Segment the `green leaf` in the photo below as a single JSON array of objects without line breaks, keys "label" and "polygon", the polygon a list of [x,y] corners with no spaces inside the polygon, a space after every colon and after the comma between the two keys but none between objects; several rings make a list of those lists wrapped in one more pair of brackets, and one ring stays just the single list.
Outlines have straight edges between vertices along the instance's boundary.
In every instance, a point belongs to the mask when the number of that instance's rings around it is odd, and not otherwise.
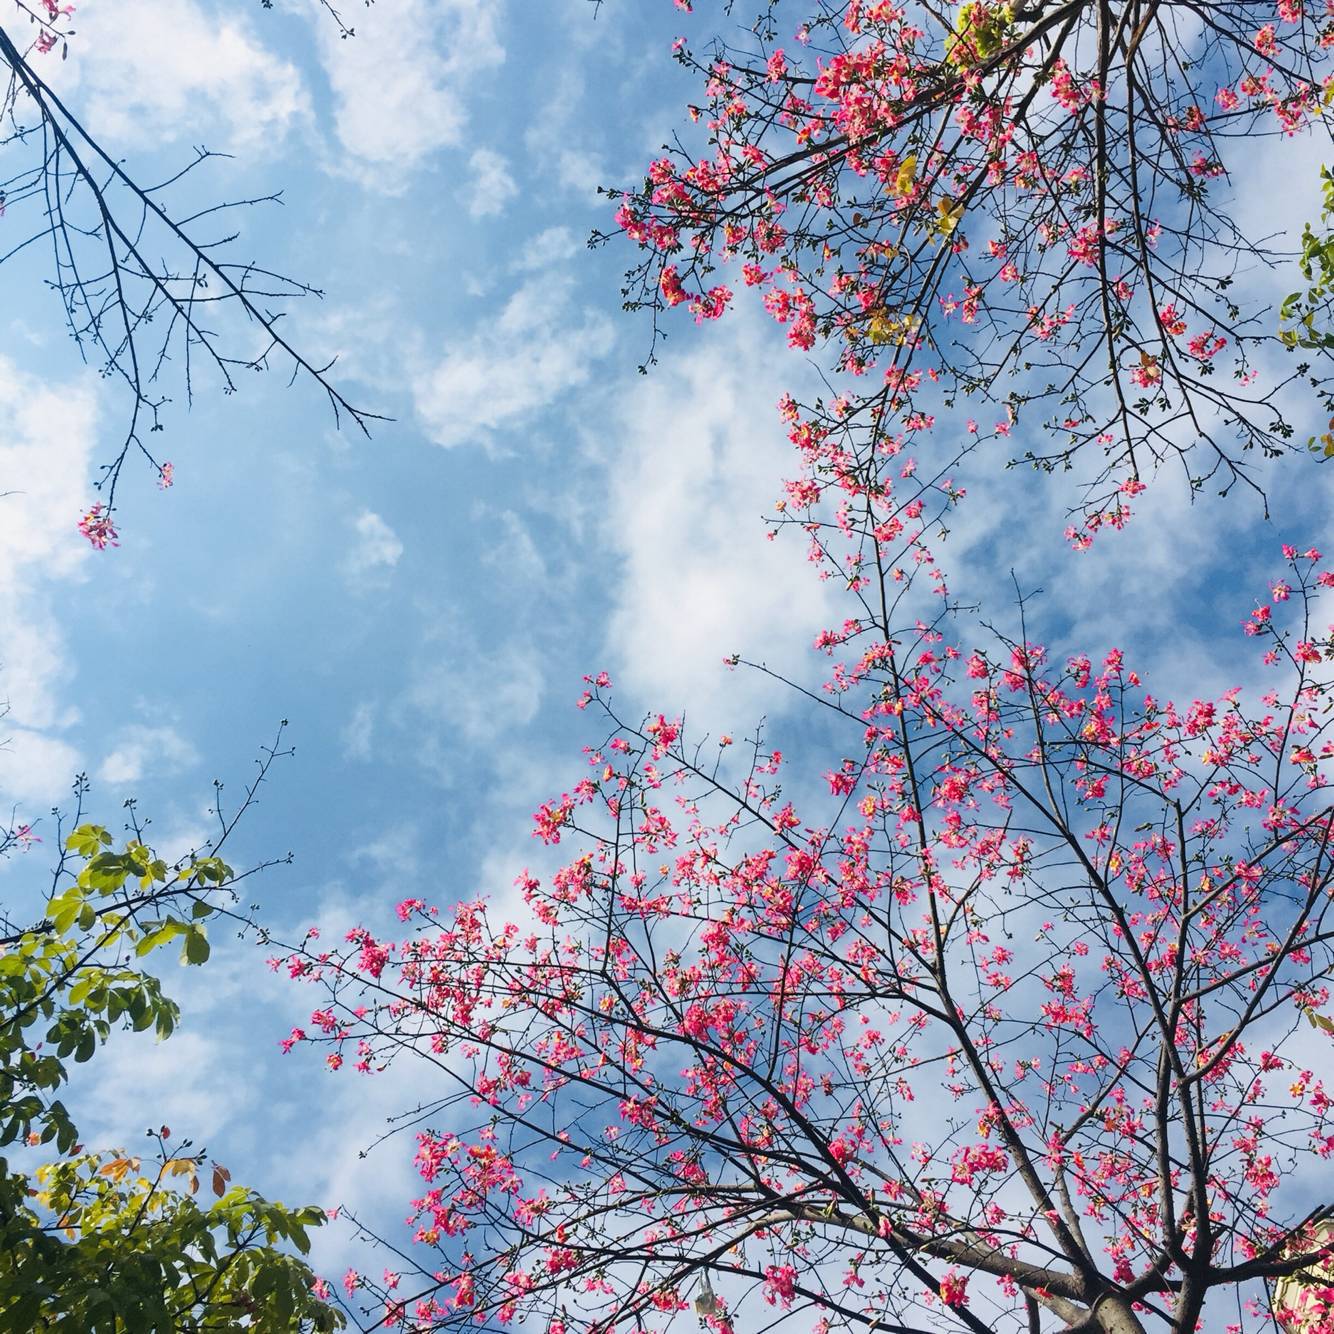
[{"label": "green leaf", "polygon": [[182,954],[182,961],[192,965],[200,965],[207,961],[210,953],[210,947],[203,928],[199,926],[192,926],[187,929]]},{"label": "green leaf", "polygon": [[73,830],[66,840],[66,848],[86,858],[90,858],[98,852],[101,847],[109,846],[112,842],[112,837],[105,828],[91,824],[84,824]]},{"label": "green leaf", "polygon": [[186,923],[175,919],[167,920],[150,927],[135,948],[136,957],[142,957],[181,934],[190,930]]}]

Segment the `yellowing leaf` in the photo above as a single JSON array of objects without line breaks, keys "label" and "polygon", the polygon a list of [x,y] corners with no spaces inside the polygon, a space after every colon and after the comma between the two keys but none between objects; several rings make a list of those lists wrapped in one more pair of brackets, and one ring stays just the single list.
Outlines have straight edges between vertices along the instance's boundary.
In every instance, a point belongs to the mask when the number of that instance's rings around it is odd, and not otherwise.
[{"label": "yellowing leaf", "polygon": [[948,235],[956,228],[964,213],[964,205],[962,201],[956,202],[943,195],[939,200],[937,205],[938,213],[937,225],[943,234]]},{"label": "yellowing leaf", "polygon": [[946,40],[946,60],[960,68],[968,67],[997,54],[1001,50],[1008,29],[1013,22],[1013,10],[1010,4],[994,6],[985,0],[965,0],[956,17],[953,33]]},{"label": "yellowing leaf", "polygon": [[99,1174],[108,1177],[117,1184],[121,1182],[128,1172],[132,1170],[137,1171],[139,1166],[139,1158],[120,1157],[110,1160],[99,1169]]},{"label": "yellowing leaf", "polygon": [[872,343],[879,345],[894,343],[901,345],[907,341],[920,322],[915,315],[895,316],[882,307],[872,312],[866,331],[867,336]]},{"label": "yellowing leaf", "polygon": [[900,164],[892,189],[892,193],[901,196],[909,193],[912,189],[914,184],[918,159],[916,154],[909,154]]},{"label": "yellowing leaf", "polygon": [[164,1169],[167,1174],[174,1176],[188,1176],[190,1194],[196,1193],[198,1188],[198,1161],[192,1158],[180,1158],[171,1160],[164,1164]]}]

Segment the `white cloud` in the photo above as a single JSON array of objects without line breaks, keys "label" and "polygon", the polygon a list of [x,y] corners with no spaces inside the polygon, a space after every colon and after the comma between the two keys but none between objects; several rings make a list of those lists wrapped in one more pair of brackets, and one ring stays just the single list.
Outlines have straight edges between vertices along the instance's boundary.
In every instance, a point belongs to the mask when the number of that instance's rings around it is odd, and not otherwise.
[{"label": "white cloud", "polygon": [[546,272],[553,266],[573,257],[583,247],[571,228],[562,225],[544,229],[524,245],[511,267],[516,272]]},{"label": "white cloud", "polygon": [[364,509],[353,522],[356,539],[345,561],[345,570],[354,578],[365,576],[372,572],[391,569],[397,564],[404,550],[403,543],[391,527],[378,514]]},{"label": "white cloud", "polygon": [[[0,632],[0,697],[8,701],[13,717],[37,727],[62,727],[77,721],[77,713],[60,699],[60,688],[73,673],[62,634],[52,613],[37,597],[31,596],[40,577],[35,575],[27,591],[12,581],[0,598],[6,621]],[[79,539],[68,522],[62,524],[64,541],[73,548]],[[0,571],[7,575],[18,565],[0,557]],[[17,508],[21,503],[14,498],[0,502]]]},{"label": "white cloud", "polygon": [[309,99],[297,67],[266,49],[251,21],[185,0],[155,0],[151,3],[94,4],[80,9],[77,38],[70,46],[70,60],[53,78],[57,85],[69,88],[99,136],[112,142],[142,142],[146,125],[158,143],[206,135],[208,147],[250,151],[274,148],[294,126],[309,115]]},{"label": "white cloud", "polygon": [[498,0],[395,0],[395,4],[376,6],[358,15],[355,38],[342,42],[330,23],[320,24],[322,61],[335,97],[335,124],[339,142],[352,160],[349,166],[362,179],[380,189],[400,189],[406,174],[439,149],[459,144],[468,116],[464,95],[474,77],[502,63],[506,55],[496,32],[504,7]]},{"label": "white cloud", "polygon": [[26,729],[6,727],[6,721],[0,721],[0,796],[6,802],[30,807],[54,803],[69,793],[74,776],[82,766],[78,751],[64,740]]},{"label": "white cloud", "polygon": [[[370,841],[351,850],[347,857],[355,864],[369,867],[376,878],[399,888],[419,875],[420,864],[417,852],[420,834],[416,824],[404,821],[396,824],[380,833]],[[385,898],[377,890],[376,900]]]},{"label": "white cloud", "polygon": [[535,718],[544,692],[544,676],[537,651],[524,645],[503,645],[491,651],[458,652],[419,664],[402,705],[404,719],[422,739],[422,761],[432,768],[458,756],[460,746],[489,750],[503,736],[512,741],[514,729],[523,728]]},{"label": "white cloud", "polygon": [[368,700],[358,703],[341,733],[344,756],[351,759],[364,761],[370,759],[375,723],[375,705]]},{"label": "white cloud", "polygon": [[86,499],[88,467],[94,435],[95,402],[90,383],[52,385],[25,375],[0,357],[0,415],[8,423],[0,442],[0,570],[6,575],[2,583],[12,589],[21,567],[39,568],[45,576],[69,577],[83,565],[90,554],[85,542],[69,540]]},{"label": "white cloud", "polygon": [[[236,1171],[238,1179],[272,1198],[280,1195],[281,1159],[274,1161],[274,1145],[303,1145],[314,1113],[292,1085],[299,1070],[278,1052],[278,1040],[310,1009],[307,996],[266,966],[264,951],[234,939],[220,922],[208,927],[213,955],[201,969],[178,962],[179,950],[168,946],[149,958],[166,994],[179,1004],[182,1018],[170,1040],[156,1041],[151,1033],[116,1032],[95,1060],[75,1071],[67,1101],[82,1137],[92,1148],[147,1147],[145,1128],[169,1125],[176,1145],[187,1136]],[[294,1195],[302,1202],[313,1197],[317,1184],[309,1178],[292,1182]]]},{"label": "white cloud", "polygon": [[74,526],[88,500],[90,459],[95,436],[95,399],[90,380],[51,384],[28,377],[0,357],[0,419],[7,423],[0,447],[0,533],[0,698],[8,701],[10,713],[0,724],[0,739],[9,743],[0,753],[0,791],[7,799],[43,802],[63,795],[80,764],[78,754],[67,742],[49,734],[72,724],[78,716],[61,698],[62,686],[74,673],[53,606],[52,584],[77,577],[92,554]]},{"label": "white cloud", "polygon": [[534,414],[590,380],[595,364],[610,351],[615,337],[610,322],[599,313],[572,311],[568,281],[547,277],[526,282],[512,295],[493,322],[448,352],[438,364],[417,374],[414,387],[416,409],[425,432],[437,443],[447,447],[489,440],[496,431],[530,422]]},{"label": "white cloud", "polygon": [[115,747],[104,759],[96,776],[104,783],[115,785],[135,784],[150,770],[156,775],[166,776],[179,771],[195,763],[198,757],[194,747],[171,726],[134,725],[123,730]]},{"label": "white cloud", "polygon": [[570,146],[562,146],[556,154],[556,179],[565,190],[584,199],[589,205],[597,206],[597,189],[606,183],[607,170],[601,157],[595,153]]},{"label": "white cloud", "polygon": [[567,70],[558,81],[551,97],[535,117],[525,137],[525,143],[531,157],[535,180],[539,169],[550,184],[593,205],[597,203],[596,189],[606,183],[606,169],[600,154],[582,138],[589,121],[582,77]]},{"label": "white cloud", "polygon": [[791,531],[767,542],[761,516],[772,511],[781,478],[796,468],[774,407],[790,368],[773,355],[773,339],[742,317],[709,331],[689,355],[666,361],[623,393],[611,435],[615,450],[605,520],[611,541],[619,551],[608,644],[618,682],[655,708],[688,710],[703,725],[748,726],[759,711],[784,702],[771,684],[749,672],[730,673],[721,661],[732,652],[776,666],[807,663],[811,638],[835,619],[834,602]]},{"label": "white cloud", "polygon": [[473,507],[473,519],[495,532],[497,540],[484,550],[481,558],[487,566],[495,571],[496,578],[526,600],[547,598],[549,575],[546,561],[524,519],[511,509],[496,510],[483,503]]},{"label": "white cloud", "polygon": [[[86,1112],[78,1122],[81,1133],[93,1148],[127,1147],[139,1153],[146,1148],[145,1129],[166,1124],[176,1138],[205,1136],[211,1140],[246,1113],[258,1099],[258,1091],[239,1069],[228,1069],[224,1042],[197,1031],[199,1024],[193,1024],[194,1031],[177,1031],[168,1042],[155,1042],[150,1034],[118,1033],[98,1059],[94,1074],[85,1084],[80,1079],[79,1092],[86,1097]],[[168,965],[165,990],[175,998],[178,991]],[[197,1017],[186,1013],[186,1023]]]},{"label": "white cloud", "polygon": [[175,863],[189,854],[198,852],[207,846],[211,835],[216,833],[216,823],[210,824],[211,812],[205,808],[193,817],[186,817],[164,828],[156,828],[149,840],[159,856],[169,863]]},{"label": "white cloud", "polygon": [[475,151],[469,159],[470,177],[467,190],[469,215],[476,219],[500,215],[511,200],[517,196],[518,188],[509,170],[509,164],[503,156],[491,150],[483,148]]}]

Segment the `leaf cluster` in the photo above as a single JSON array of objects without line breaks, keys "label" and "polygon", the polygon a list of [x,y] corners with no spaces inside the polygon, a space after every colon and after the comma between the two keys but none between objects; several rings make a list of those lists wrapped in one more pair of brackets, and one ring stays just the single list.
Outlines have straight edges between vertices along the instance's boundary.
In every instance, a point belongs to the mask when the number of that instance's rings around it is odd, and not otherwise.
[{"label": "leaf cluster", "polygon": [[[1334,215],[1334,176],[1329,167],[1321,167],[1323,200],[1319,231],[1309,223],[1304,226],[1299,264],[1306,288],[1287,294],[1281,305],[1279,315],[1279,337],[1285,347],[1327,353],[1334,350],[1334,322],[1331,318],[1331,305],[1334,301]],[[1334,457],[1334,419],[1328,432],[1310,438],[1308,448],[1325,458]]]},{"label": "leaf cluster", "polygon": [[[18,1330],[56,1328],[88,1331],[327,1330],[341,1326],[342,1317],[313,1293],[314,1276],[301,1257],[309,1251],[309,1229],[325,1221],[322,1209],[270,1202],[246,1187],[230,1185],[230,1173],[188,1144],[169,1149],[167,1127],[152,1133],[159,1152],[151,1160],[122,1151],[86,1152],[59,1093],[70,1078],[70,1063],[87,1063],[117,1028],[172,1036],[180,1010],[145,966],[147,957],[178,943],[181,963],[201,966],[211,953],[205,923],[226,905],[235,872],[217,856],[194,856],[171,866],[136,836],[117,849],[107,829],[82,823],[66,838],[62,869],[41,921],[5,937],[0,955],[0,1148],[12,1156],[0,1158],[0,1327]],[[197,1198],[201,1176],[207,1174],[216,1198],[206,1205]]]}]

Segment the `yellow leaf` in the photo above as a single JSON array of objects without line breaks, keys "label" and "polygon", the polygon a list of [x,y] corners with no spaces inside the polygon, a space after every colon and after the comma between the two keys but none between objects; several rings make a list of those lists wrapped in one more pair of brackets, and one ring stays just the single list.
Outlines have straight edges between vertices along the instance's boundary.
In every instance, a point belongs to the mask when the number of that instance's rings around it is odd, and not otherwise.
[{"label": "yellow leaf", "polygon": [[196,1193],[198,1188],[198,1162],[190,1157],[171,1160],[164,1164],[165,1171],[174,1176],[188,1175],[190,1194]]},{"label": "yellow leaf", "polygon": [[1014,19],[1012,6],[1007,4],[994,7],[983,0],[965,0],[956,17],[953,33],[947,36],[945,51],[946,60],[960,68],[966,68],[995,55],[1001,50],[1007,31]]},{"label": "yellow leaf", "polygon": [[872,312],[866,330],[867,336],[872,343],[879,345],[890,343],[904,344],[920,322],[916,315],[895,316],[882,307]]},{"label": "yellow leaf", "polygon": [[99,1168],[99,1174],[108,1177],[114,1182],[119,1184],[130,1170],[138,1170],[139,1162],[137,1158],[122,1157],[113,1159]]},{"label": "yellow leaf", "polygon": [[1334,1032],[1334,1020],[1307,1007],[1305,1013],[1311,1025],[1329,1033]]},{"label": "yellow leaf", "polygon": [[905,195],[912,190],[914,183],[918,158],[916,154],[911,154],[904,158],[899,167],[892,190],[894,195]]}]

